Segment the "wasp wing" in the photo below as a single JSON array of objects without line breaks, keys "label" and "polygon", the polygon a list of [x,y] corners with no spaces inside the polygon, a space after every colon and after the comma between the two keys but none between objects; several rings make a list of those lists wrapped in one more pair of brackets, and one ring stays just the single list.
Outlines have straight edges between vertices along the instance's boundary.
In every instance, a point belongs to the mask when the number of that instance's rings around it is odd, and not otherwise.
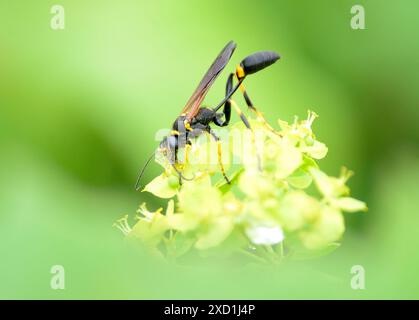
[{"label": "wasp wing", "polygon": [[189,99],[182,111],[182,114],[186,114],[186,118],[189,122],[198,112],[202,102],[211,86],[215,80],[224,68],[230,59],[237,45],[231,40],[222,50],[210,67],[204,76],[192,95]]}]

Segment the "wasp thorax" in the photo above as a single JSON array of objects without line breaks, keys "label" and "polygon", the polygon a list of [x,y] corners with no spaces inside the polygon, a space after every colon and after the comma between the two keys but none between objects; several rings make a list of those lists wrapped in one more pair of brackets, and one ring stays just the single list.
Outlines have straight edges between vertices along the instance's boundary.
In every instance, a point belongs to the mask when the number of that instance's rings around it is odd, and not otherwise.
[{"label": "wasp thorax", "polygon": [[214,119],[216,113],[215,112],[215,111],[209,108],[203,107],[202,106],[198,113],[194,118],[192,122],[192,124],[197,123],[199,123],[203,125],[207,125],[211,123]]}]

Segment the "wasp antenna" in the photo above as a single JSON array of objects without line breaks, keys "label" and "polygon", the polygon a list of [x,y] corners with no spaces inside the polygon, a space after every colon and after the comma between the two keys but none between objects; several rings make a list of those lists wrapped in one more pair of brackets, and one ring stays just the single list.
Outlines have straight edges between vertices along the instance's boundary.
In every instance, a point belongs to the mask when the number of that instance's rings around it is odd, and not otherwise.
[{"label": "wasp antenna", "polygon": [[139,175],[136,182],[135,187],[135,189],[137,192],[140,188],[141,187],[139,183],[148,165],[151,160],[155,155],[156,151],[154,151],[147,160],[143,166]]}]

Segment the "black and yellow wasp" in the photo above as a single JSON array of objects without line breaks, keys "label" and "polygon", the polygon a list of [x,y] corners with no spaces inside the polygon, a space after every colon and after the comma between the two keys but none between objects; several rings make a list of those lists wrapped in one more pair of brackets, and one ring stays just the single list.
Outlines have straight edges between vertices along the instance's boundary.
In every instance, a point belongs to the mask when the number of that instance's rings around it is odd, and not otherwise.
[{"label": "black and yellow wasp", "polygon": [[[203,133],[209,133],[218,143],[219,162],[222,173],[226,181],[230,183],[221,161],[221,149],[220,140],[210,127],[212,123],[220,127],[226,126],[230,123],[232,105],[247,128],[252,130],[248,120],[231,98],[234,93],[240,88],[247,104],[248,108],[260,115],[250,99],[243,85],[244,78],[249,75],[257,72],[275,63],[280,57],[275,51],[263,51],[257,52],[245,58],[241,62],[236,68],[235,72],[229,75],[227,80],[225,97],[216,107],[212,108],[202,106],[202,102],[215,80],[228,63],[236,47],[234,42],[230,41],[221,51],[204,76],[192,95],[187,102],[181,113],[173,123],[171,133],[161,141],[160,147],[179,176],[180,182],[184,179],[186,179],[176,167],[177,161],[177,150],[191,143],[191,139],[196,137]],[[139,182],[143,173],[145,168],[154,155],[148,159],[137,180],[136,189],[139,190]],[[234,77],[238,82],[234,87]],[[223,107],[222,112],[218,112],[221,107]]]}]

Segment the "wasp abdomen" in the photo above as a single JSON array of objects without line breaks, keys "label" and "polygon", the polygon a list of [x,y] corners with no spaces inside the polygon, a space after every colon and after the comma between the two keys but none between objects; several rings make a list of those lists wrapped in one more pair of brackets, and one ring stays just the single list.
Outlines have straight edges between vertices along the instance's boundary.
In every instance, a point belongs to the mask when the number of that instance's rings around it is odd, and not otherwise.
[{"label": "wasp abdomen", "polygon": [[261,51],[253,54],[247,57],[241,62],[240,66],[242,67],[245,74],[246,75],[255,73],[271,65],[277,61],[280,57],[276,52],[272,51]]}]

